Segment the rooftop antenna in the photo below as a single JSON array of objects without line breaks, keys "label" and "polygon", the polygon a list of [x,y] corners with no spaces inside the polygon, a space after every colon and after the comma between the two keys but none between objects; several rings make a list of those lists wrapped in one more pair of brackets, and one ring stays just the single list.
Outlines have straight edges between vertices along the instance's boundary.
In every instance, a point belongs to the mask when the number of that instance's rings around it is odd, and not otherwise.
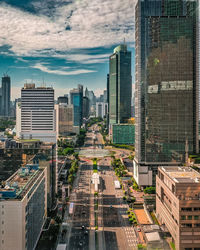
[{"label": "rooftop antenna", "polygon": [[124,38],[124,45],[126,45],[125,36]]},{"label": "rooftop antenna", "polygon": [[8,76],[8,71],[9,73],[10,69],[7,69],[7,71],[3,73],[4,78],[5,77]]},{"label": "rooftop antenna", "polygon": [[45,87],[44,75],[42,78],[42,87]]},{"label": "rooftop antenna", "polygon": [[125,53],[127,49],[126,41],[125,40],[125,36],[124,39],[124,44],[123,49]]}]

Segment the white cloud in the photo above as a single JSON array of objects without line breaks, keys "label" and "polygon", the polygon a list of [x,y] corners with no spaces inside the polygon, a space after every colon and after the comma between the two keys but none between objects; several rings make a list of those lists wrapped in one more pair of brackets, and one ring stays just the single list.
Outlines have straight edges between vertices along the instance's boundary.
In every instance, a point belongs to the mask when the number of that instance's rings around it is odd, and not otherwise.
[{"label": "white cloud", "polygon": [[[82,48],[93,48],[97,47],[110,46],[114,44],[121,43],[125,37],[127,42],[133,42],[134,38],[134,32],[133,28],[134,24],[134,0],[81,0],[83,1],[75,0],[70,4],[68,0],[56,1],[57,8],[53,10],[49,9],[49,5],[45,5],[45,2],[51,3],[48,1],[42,1],[41,7],[37,1],[37,8],[40,9],[40,14],[36,15],[17,9],[5,4],[0,4],[0,46],[9,45],[12,52],[19,56],[40,56],[46,54],[52,55],[56,51],[69,52],[73,49]],[[101,57],[93,59],[102,63]],[[66,3],[66,5],[59,6],[59,2]],[[92,57],[87,62],[92,62]],[[43,15],[50,11],[49,15]],[[84,63],[84,59],[79,59]],[[67,26],[69,29],[65,30]]]},{"label": "white cloud", "polygon": [[72,54],[60,55],[55,55],[55,57],[59,57],[65,59],[67,60],[65,61],[71,61],[78,62],[82,64],[88,64],[103,63],[107,62],[110,55],[111,54],[84,54],[70,53]]},{"label": "white cloud", "polygon": [[104,89],[100,88],[98,88],[94,90],[94,91],[95,96],[99,96],[98,97],[103,94]]},{"label": "white cloud", "polygon": [[[95,72],[97,71],[85,69],[75,69],[75,70],[68,68],[70,67],[61,67],[61,70],[53,70],[49,68],[43,64],[39,63],[38,63],[33,66],[30,67],[37,69],[38,69],[44,72],[52,74],[61,75],[76,75],[90,73]],[[70,71],[68,70],[70,69]]]}]

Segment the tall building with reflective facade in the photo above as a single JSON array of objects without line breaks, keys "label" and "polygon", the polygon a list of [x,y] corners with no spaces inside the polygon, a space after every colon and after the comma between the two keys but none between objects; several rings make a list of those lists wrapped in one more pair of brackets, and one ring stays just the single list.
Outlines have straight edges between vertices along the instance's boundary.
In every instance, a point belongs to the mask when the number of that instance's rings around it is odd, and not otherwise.
[{"label": "tall building with reflective facade", "polygon": [[73,125],[77,127],[81,127],[82,123],[83,115],[83,86],[81,85],[77,85],[79,86],[75,89],[72,89],[70,92],[70,104],[74,105],[73,106]]},{"label": "tall building with reflective facade", "polygon": [[2,82],[1,95],[1,104],[0,102],[1,108],[0,106],[1,110],[0,111],[2,116],[6,116],[6,117],[11,115],[10,112],[10,103],[11,99],[10,101],[11,93],[11,80],[9,76],[8,75],[4,75],[2,78]]},{"label": "tall building with reflective facade", "polygon": [[114,53],[110,56],[109,65],[109,79],[108,81],[109,87],[107,87],[109,95],[108,99],[109,105],[109,123],[112,124],[121,123],[125,123],[131,116],[131,103],[132,87],[131,64],[131,52],[127,50],[127,46],[123,43],[114,49]]},{"label": "tall building with reflective facade", "polygon": [[139,185],[151,185],[155,183],[155,176],[158,166],[174,164],[178,165],[185,162],[185,155],[186,149],[190,153],[199,151],[198,142],[198,68],[199,66],[198,59],[197,1],[193,0],[139,0],[136,6],[135,21],[136,76],[135,107],[136,124],[135,131],[135,145],[134,176]]}]

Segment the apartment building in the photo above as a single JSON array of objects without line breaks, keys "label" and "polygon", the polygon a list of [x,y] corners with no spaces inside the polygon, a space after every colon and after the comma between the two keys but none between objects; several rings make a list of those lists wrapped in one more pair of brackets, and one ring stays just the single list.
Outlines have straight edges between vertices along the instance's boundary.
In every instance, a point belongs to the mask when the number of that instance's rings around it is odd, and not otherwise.
[{"label": "apartment building", "polygon": [[167,167],[158,167],[158,174],[156,178],[156,212],[158,220],[167,227],[172,237],[175,244],[176,250],[200,250],[200,174],[191,168],[187,167],[177,167],[169,166]]},{"label": "apartment building", "polygon": [[0,189],[0,250],[33,250],[36,246],[41,233],[41,231],[47,215],[47,191],[46,172],[46,168],[40,169],[38,164],[28,164],[22,167],[17,171],[8,179],[5,182]]}]

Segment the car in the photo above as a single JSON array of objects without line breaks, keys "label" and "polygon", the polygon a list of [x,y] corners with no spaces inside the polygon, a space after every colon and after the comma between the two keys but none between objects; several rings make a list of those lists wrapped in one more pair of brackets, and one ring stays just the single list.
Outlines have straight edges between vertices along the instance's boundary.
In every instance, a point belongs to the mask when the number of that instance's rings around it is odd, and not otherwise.
[{"label": "car", "polygon": [[89,235],[87,234],[89,233],[87,229],[84,233],[85,235]]},{"label": "car", "polygon": [[79,246],[83,246],[83,241],[80,241],[79,244]]},{"label": "car", "polygon": [[141,228],[137,228],[137,232],[141,232]]}]

